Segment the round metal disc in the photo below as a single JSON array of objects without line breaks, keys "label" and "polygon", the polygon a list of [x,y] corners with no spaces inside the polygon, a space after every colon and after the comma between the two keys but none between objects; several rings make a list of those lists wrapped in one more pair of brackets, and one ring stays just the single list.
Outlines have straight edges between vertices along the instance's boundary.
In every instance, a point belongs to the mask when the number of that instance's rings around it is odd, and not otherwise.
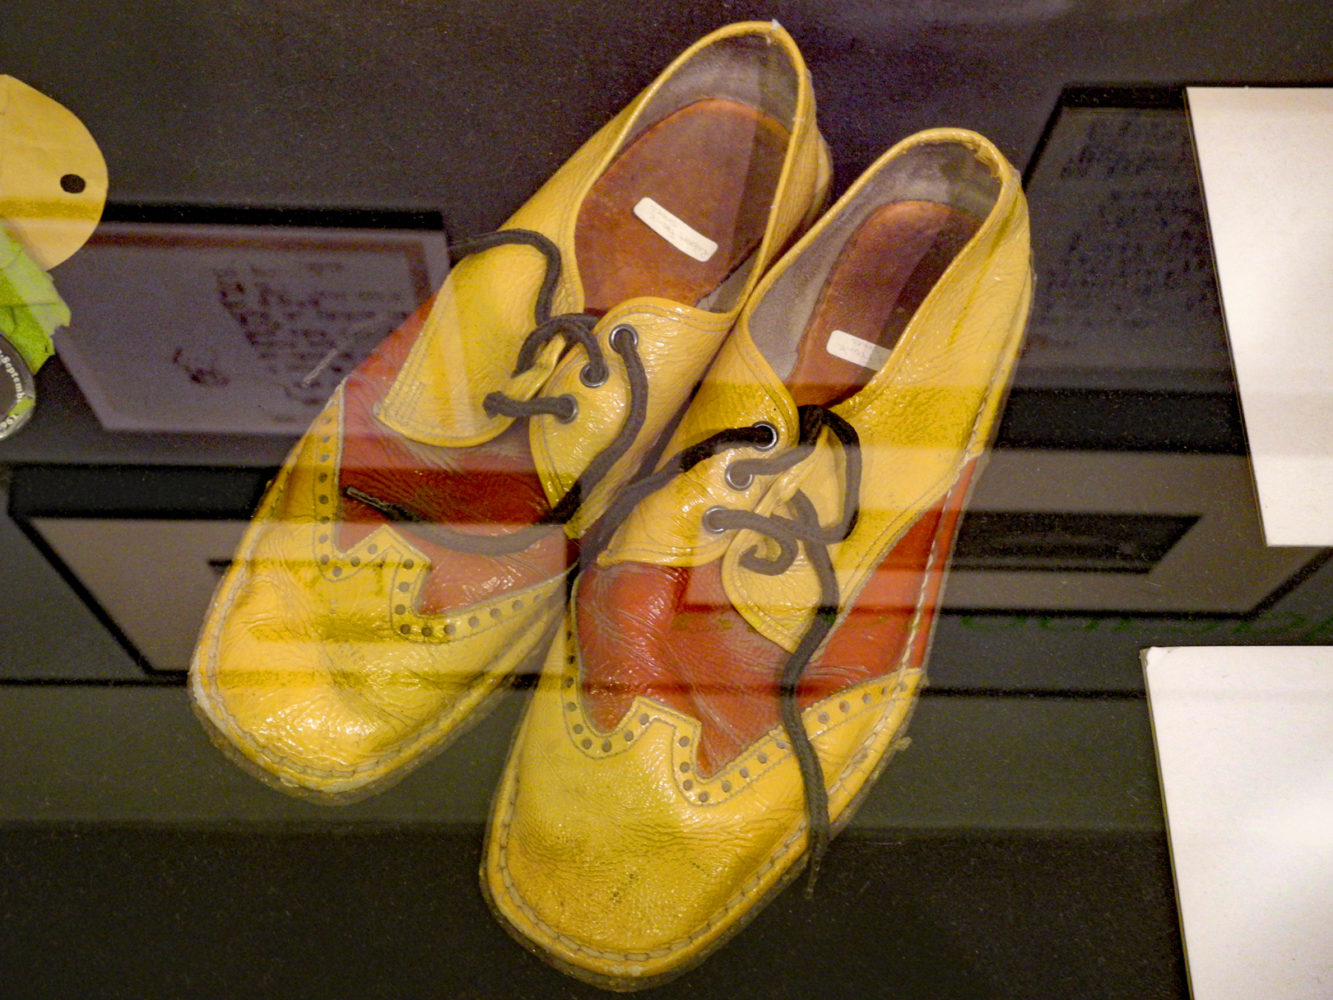
[{"label": "round metal disc", "polygon": [[32,374],[21,356],[8,340],[0,335],[0,439],[7,437],[23,427],[31,417],[35,406],[36,392]]}]

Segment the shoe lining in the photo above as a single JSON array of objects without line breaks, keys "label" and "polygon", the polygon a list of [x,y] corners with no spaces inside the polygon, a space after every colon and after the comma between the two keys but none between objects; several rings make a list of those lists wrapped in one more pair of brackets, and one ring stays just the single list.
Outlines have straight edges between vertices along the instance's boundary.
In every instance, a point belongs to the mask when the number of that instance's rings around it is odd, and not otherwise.
[{"label": "shoe lining", "polygon": [[[912,228],[935,225],[924,219],[911,224],[906,211],[892,206],[928,202],[975,221],[989,218],[1001,190],[1001,165],[969,144],[958,142],[934,142],[915,147],[890,160],[865,183],[854,200],[840,209],[824,226],[821,233],[783,272],[755,307],[749,322],[750,333],[780,379],[787,383],[795,368],[802,338],[815,320],[819,300],[831,298],[825,292],[835,265],[842,264],[846,253],[883,254],[884,268],[894,271],[896,257],[905,251],[895,247],[892,237],[876,238],[873,233],[894,224],[908,241],[913,241]],[[928,292],[931,283],[924,272],[907,283]],[[861,232],[870,218],[885,212],[891,210],[869,231]],[[887,284],[874,294],[876,298],[895,294]]]},{"label": "shoe lining", "polygon": [[[976,218],[945,205],[926,201],[904,201],[884,205],[867,217],[843,246],[819,294],[812,316],[797,347],[795,363],[786,381],[796,403],[832,406],[860,390],[882,365],[883,352],[891,350],[928,293],[981,224]],[[866,352],[855,361],[833,353],[840,350],[845,355]]]},{"label": "shoe lining", "polygon": [[793,50],[763,35],[745,34],[727,37],[700,51],[669,74],[642,110],[635,128],[628,138],[631,142],[645,129],[702,95],[725,99],[760,110],[788,127],[796,120],[802,70],[793,62]]},{"label": "shoe lining", "polygon": [[[718,301],[717,289],[744,284],[727,279],[746,267],[762,240],[790,136],[777,120],[751,106],[727,99],[707,98],[686,105],[642,132],[623,151],[589,190],[576,222],[575,241],[587,311],[600,314],[627,299],[648,295],[696,305],[708,299],[711,308],[725,308],[731,303]],[[696,260],[635,215],[635,206],[647,197],[676,219],[718,246],[705,261]]]}]

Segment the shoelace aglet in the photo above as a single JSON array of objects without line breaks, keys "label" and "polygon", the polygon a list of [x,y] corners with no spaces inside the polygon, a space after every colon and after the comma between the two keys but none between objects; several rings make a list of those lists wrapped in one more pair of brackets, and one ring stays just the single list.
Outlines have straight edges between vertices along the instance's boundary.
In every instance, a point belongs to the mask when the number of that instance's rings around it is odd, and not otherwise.
[{"label": "shoelace aglet", "polygon": [[820,872],[822,859],[824,851],[822,847],[812,847],[810,859],[808,863],[805,889],[804,894],[807,900],[814,900],[816,882]]}]

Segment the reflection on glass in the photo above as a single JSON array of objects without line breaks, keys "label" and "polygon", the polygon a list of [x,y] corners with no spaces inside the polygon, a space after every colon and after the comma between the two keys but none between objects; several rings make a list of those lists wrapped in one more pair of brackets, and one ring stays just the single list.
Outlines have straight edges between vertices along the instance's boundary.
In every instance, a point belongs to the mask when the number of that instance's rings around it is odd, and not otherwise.
[{"label": "reflection on glass", "polygon": [[0,392],[0,439],[12,434],[28,421],[36,401],[32,375],[52,353],[52,335],[71,318],[46,270],[66,259],[88,240],[97,224],[106,196],[106,167],[95,141],[77,118],[64,107],[13,77],[0,76],[0,337],[0,375],[5,383]]}]

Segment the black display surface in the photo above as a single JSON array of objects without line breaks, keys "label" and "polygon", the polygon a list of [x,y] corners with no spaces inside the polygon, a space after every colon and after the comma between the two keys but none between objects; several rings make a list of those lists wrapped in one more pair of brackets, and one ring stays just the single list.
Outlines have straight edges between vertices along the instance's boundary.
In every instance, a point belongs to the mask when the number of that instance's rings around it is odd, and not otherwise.
[{"label": "black display surface", "polygon": [[[481,855],[474,831],[420,826],[331,833],[327,829],[274,832],[56,828],[0,835],[13,900],[40,912],[55,895],[63,904],[39,923],[10,911],[0,925],[6,936],[0,967],[11,985],[38,975],[43,984],[19,995],[138,997],[209,995],[221,983],[229,995],[394,997],[417,996],[596,997],[606,992],[560,977],[520,951],[491,918],[471,877]],[[1003,836],[854,834],[843,838],[828,858],[831,869],[814,902],[789,892],[759,915],[743,935],[680,983],[646,991],[645,997],[686,995],[748,998],[873,995],[949,998],[962,994],[1001,998],[1096,995],[1113,999],[1187,997],[1164,839],[1153,835]],[[62,941],[61,960],[35,970],[31,957],[50,948],[53,939]]]}]

